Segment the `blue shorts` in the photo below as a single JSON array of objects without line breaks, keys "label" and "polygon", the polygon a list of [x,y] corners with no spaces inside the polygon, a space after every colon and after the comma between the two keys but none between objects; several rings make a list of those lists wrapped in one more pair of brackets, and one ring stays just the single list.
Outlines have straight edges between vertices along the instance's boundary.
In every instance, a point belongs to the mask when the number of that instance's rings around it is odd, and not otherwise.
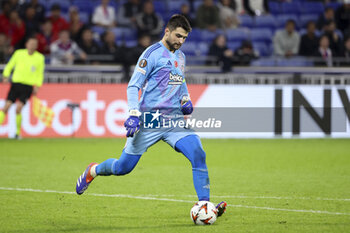
[{"label": "blue shorts", "polygon": [[141,155],[146,152],[149,147],[161,140],[165,141],[167,143],[175,149],[176,142],[185,137],[189,135],[196,135],[194,131],[189,129],[185,129],[183,128],[179,130],[178,128],[172,128],[159,130],[153,129],[145,129],[141,127],[139,132],[133,137],[128,138],[124,149],[126,153],[136,155]]}]

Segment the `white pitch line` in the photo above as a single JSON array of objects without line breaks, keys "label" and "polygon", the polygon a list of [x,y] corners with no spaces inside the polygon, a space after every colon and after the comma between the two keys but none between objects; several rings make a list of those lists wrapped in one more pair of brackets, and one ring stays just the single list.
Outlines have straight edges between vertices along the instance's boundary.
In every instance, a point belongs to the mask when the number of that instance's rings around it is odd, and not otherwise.
[{"label": "white pitch line", "polygon": [[[212,198],[224,198],[243,199],[269,199],[288,200],[310,200],[329,201],[343,201],[347,202],[350,201],[350,198],[333,198],[313,197],[286,197],[266,196],[256,196],[236,195],[211,195]],[[149,194],[145,196],[162,197],[198,197],[195,195],[171,195],[163,194],[165,195],[159,194]]]},{"label": "white pitch line", "polygon": [[[337,215],[345,215],[350,216],[350,213],[332,212],[329,211],[311,210],[285,209],[281,208],[265,207],[258,206],[254,206],[236,205],[229,204],[227,205],[231,207],[242,208],[257,209],[277,211],[293,212],[306,213],[320,214]],[[102,194],[88,193],[84,195],[103,197],[114,197],[121,198],[140,199],[145,200],[166,201],[175,202],[190,203],[194,203],[195,201],[184,200],[165,198],[159,198],[147,196],[138,196],[122,194]],[[65,194],[78,195],[74,192],[67,191],[45,190],[35,189],[23,188],[0,187],[0,190],[11,191],[35,192],[42,193],[48,193]]]}]

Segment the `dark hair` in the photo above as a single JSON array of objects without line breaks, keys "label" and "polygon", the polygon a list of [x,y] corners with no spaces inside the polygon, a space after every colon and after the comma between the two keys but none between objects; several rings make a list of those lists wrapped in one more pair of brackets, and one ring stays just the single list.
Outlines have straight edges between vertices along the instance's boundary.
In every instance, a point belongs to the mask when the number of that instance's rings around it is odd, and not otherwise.
[{"label": "dark hair", "polygon": [[325,8],[324,12],[333,11],[335,10],[331,7],[329,6]]},{"label": "dark hair", "polygon": [[170,31],[172,31],[179,27],[183,28],[187,33],[191,32],[192,29],[189,22],[188,21],[185,16],[178,14],[176,14],[171,17],[166,26]]},{"label": "dark hair", "polygon": [[296,25],[296,24],[295,20],[291,19],[288,19],[285,24],[286,25],[290,24],[291,22],[295,27]]},{"label": "dark hair", "polygon": [[27,42],[32,39],[37,40],[39,39],[34,35],[36,34],[31,34],[33,35],[28,36],[25,41]]},{"label": "dark hair", "polygon": [[316,25],[316,24],[313,20],[309,20],[311,21],[308,21],[306,27],[308,28],[311,24]]},{"label": "dark hair", "polygon": [[56,3],[52,5],[50,9],[52,11],[59,10],[60,11],[61,10],[61,6],[58,4]]},{"label": "dark hair", "polygon": [[324,38],[327,38],[329,41],[329,37],[325,34],[323,34],[319,37],[319,41],[320,41]]}]

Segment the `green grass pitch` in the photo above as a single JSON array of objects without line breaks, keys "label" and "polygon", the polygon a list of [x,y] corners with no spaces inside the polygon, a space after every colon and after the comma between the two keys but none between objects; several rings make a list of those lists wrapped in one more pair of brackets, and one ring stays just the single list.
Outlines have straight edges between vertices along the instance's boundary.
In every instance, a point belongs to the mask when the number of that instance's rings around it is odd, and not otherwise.
[{"label": "green grass pitch", "polygon": [[109,158],[118,157],[125,143],[125,139],[25,139],[18,141],[0,138],[0,232],[174,232],[259,232],[350,232],[350,140],[345,139],[239,140],[215,140],[203,139],[202,143],[206,152],[211,184],[211,201],[215,203],[225,199],[230,205],[225,215],[217,220],[213,226],[195,226],[191,221],[189,212],[196,199],[190,164],[181,154],[176,152],[164,142],[157,143],[145,153],[132,173],[121,177],[112,176],[96,178],[84,195],[79,196],[74,194],[76,180],[90,162],[101,162]]}]

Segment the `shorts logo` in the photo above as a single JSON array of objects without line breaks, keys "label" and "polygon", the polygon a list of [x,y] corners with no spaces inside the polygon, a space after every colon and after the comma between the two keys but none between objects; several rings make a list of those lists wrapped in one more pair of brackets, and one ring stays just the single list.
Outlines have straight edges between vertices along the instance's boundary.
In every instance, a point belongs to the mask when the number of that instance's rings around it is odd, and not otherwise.
[{"label": "shorts logo", "polygon": [[160,128],[160,119],[159,117],[163,114],[161,114],[158,109],[156,112],[144,112],[144,128]]},{"label": "shorts logo", "polygon": [[182,76],[178,74],[174,74],[170,73],[169,76],[169,80],[168,84],[171,85],[181,85],[183,82],[183,78],[184,80],[183,76]]},{"label": "shorts logo", "polygon": [[143,68],[147,66],[147,61],[144,59],[142,59],[139,63],[139,67]]}]

